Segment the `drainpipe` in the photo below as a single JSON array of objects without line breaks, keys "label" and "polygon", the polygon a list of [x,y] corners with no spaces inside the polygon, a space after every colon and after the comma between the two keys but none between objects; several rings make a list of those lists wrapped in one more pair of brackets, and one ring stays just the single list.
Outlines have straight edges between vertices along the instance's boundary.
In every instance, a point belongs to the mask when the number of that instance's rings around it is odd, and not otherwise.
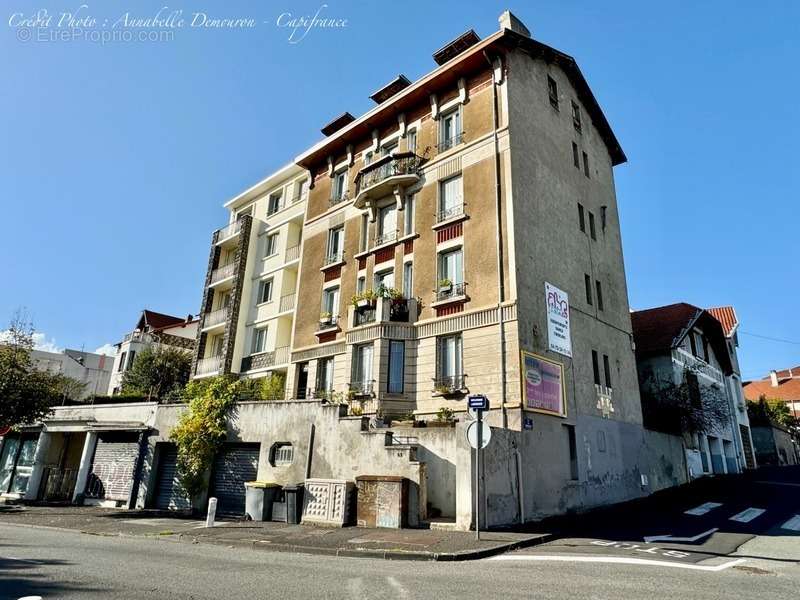
[{"label": "drainpipe", "polygon": [[500,353],[501,410],[503,428],[508,428],[508,419],[506,405],[506,365],[503,308],[502,304],[505,298],[503,270],[502,237],[501,229],[502,225],[501,185],[498,131],[499,124],[498,119],[498,99],[497,86],[500,82],[495,79],[495,66],[487,53],[484,49],[483,54],[492,71],[492,82],[493,102],[492,106],[493,124],[494,164],[495,184],[495,205],[497,229],[496,234],[496,253],[497,259],[498,311]]},{"label": "drainpipe", "polygon": [[515,447],[514,452],[516,460],[518,491],[520,521],[520,525],[525,524],[524,501],[524,489],[522,475],[522,463],[521,454],[518,448]]}]

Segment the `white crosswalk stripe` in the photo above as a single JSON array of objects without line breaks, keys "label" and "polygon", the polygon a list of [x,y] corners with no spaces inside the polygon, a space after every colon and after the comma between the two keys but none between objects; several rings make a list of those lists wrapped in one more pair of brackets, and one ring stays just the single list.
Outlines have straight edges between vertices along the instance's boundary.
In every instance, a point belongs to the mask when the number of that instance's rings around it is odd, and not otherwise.
[{"label": "white crosswalk stripe", "polygon": [[690,510],[685,511],[685,514],[697,516],[703,515],[707,513],[716,508],[723,506],[722,503],[711,502],[707,502]]},{"label": "white crosswalk stripe", "polygon": [[766,509],[756,508],[751,507],[729,518],[729,520],[735,521],[743,523],[748,523],[766,512]]},{"label": "white crosswalk stripe", "polygon": [[795,515],[787,521],[781,526],[781,529],[796,531],[800,531],[800,515]]}]

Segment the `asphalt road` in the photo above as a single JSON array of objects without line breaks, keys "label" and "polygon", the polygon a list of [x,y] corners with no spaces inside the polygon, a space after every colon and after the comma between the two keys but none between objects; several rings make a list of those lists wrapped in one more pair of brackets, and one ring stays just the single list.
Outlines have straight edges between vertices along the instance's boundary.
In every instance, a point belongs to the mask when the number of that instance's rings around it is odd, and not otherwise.
[{"label": "asphalt road", "polygon": [[[739,549],[737,556],[747,561],[718,571],[688,569],[649,563],[577,562],[567,553],[558,553],[559,560],[547,559],[547,546],[508,555],[521,558],[460,563],[429,563],[301,555],[172,542],[158,539],[96,536],[67,531],[0,525],[0,598],[17,599],[22,597],[130,599],[331,598],[370,599],[457,598],[461,599],[526,598],[639,600],[657,589],[660,596],[727,600],[732,597],[796,599],[800,583],[800,566],[792,557],[798,537],[756,536]],[[621,550],[609,549],[605,556],[619,556]],[[534,554],[546,559],[527,560]]]}]

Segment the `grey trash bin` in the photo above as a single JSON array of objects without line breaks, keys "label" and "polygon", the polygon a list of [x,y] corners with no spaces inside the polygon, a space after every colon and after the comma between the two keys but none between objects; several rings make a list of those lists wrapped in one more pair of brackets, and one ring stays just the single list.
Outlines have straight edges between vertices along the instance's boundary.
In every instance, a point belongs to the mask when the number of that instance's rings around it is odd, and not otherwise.
[{"label": "grey trash bin", "polygon": [[287,523],[292,524],[299,524],[302,518],[303,504],[304,484],[298,484],[294,485],[286,486],[283,489],[285,494]]},{"label": "grey trash bin", "polygon": [[268,482],[254,481],[245,483],[246,491],[246,513],[247,517],[254,521],[266,521],[271,520],[273,504],[275,497],[280,490],[280,486],[276,483]]}]

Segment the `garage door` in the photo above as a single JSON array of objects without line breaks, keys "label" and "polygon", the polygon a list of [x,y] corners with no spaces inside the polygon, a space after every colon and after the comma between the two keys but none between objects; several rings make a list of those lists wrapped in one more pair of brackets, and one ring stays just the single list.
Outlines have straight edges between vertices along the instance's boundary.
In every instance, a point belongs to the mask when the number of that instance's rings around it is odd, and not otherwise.
[{"label": "garage door", "polygon": [[190,509],[191,505],[179,482],[177,470],[177,447],[173,444],[158,444],[157,448],[158,456],[158,468],[155,503],[156,508],[164,510],[181,510]]},{"label": "garage door", "polygon": [[91,471],[85,494],[88,498],[106,499],[120,501],[128,501],[133,484],[136,464],[140,449],[138,438],[139,434],[134,432],[99,433]]},{"label": "garage door", "polygon": [[235,517],[245,515],[245,482],[255,480],[257,475],[260,444],[226,444],[215,458],[210,494],[218,499],[217,513],[223,516]]}]

